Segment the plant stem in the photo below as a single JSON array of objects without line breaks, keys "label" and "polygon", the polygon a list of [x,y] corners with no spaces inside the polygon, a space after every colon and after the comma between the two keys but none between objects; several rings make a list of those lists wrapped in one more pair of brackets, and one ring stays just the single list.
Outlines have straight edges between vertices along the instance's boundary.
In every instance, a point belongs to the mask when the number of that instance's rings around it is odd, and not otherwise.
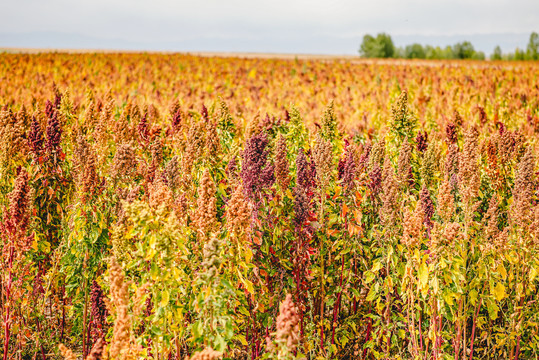
[{"label": "plant stem", "polygon": [[335,329],[334,325],[340,305],[341,298],[343,290],[342,287],[343,280],[344,264],[344,257],[342,257],[342,262],[339,287],[341,288],[341,289],[338,295],[338,296],[334,309],[333,313],[333,317],[331,326],[332,332],[332,338],[331,343],[334,344],[335,333]]},{"label": "plant stem", "polygon": [[419,348],[422,353],[423,351],[423,345],[422,328],[422,313],[420,310],[419,317],[419,335],[420,341]]},{"label": "plant stem", "polygon": [[461,342],[460,344],[460,339],[462,332],[462,326],[461,322],[462,316],[462,311],[463,301],[462,296],[459,300],[458,318],[457,321],[457,335],[454,343],[455,359],[456,360],[458,360],[458,357],[460,352],[460,348]]},{"label": "plant stem", "polygon": [[[365,342],[367,342],[370,340],[372,329],[372,320],[369,316],[369,323],[367,329],[367,333],[366,337]],[[367,354],[367,348],[365,348],[363,352],[363,357],[362,357],[364,360]],[[369,313],[370,315],[371,310],[369,307],[368,315]]]},{"label": "plant stem", "polygon": [[[515,355],[514,359],[517,360],[519,356],[520,348],[521,333],[517,337],[517,343],[516,348]],[[520,323],[522,321],[521,317],[521,313],[523,305],[524,299],[524,293],[523,296],[521,297],[518,314],[517,320],[518,318]],[[525,290],[524,288],[524,292],[525,294]]]},{"label": "plant stem", "polygon": [[407,298],[408,303],[407,306],[407,318],[408,330],[410,334],[412,344],[414,352],[414,356],[418,356],[418,348],[415,337],[415,323],[413,315],[413,308],[411,312],[410,309],[412,306],[412,293],[411,288],[408,288],[408,292],[409,294]]},{"label": "plant stem", "polygon": [[3,360],[8,360],[8,354],[10,337],[10,333],[11,325],[9,300],[11,295],[11,290],[13,275],[12,271],[14,256],[14,245],[12,240],[9,251],[9,255],[8,266],[9,270],[8,281],[5,288],[6,290],[6,299],[4,304],[6,307],[4,318],[4,347]]},{"label": "plant stem", "polygon": [[[320,252],[321,270],[320,274],[321,280],[320,303],[320,346],[323,353],[324,351],[324,299],[325,295],[324,280],[325,265],[324,260],[324,251],[325,237],[327,233],[322,236],[321,235]],[[325,193],[322,191],[320,195],[320,211],[319,218],[323,225],[322,228],[322,232],[326,230],[324,215],[324,211],[323,207],[324,201],[323,197]]]},{"label": "plant stem", "polygon": [[471,337],[470,354],[470,355],[469,359],[472,360],[473,358],[474,344],[475,330],[477,322],[477,319],[482,302],[482,297],[479,301],[478,305],[475,312],[473,321]]},{"label": "plant stem", "polygon": [[176,355],[176,359],[179,360],[181,359],[180,354],[180,350],[179,337],[176,333],[175,339]]},{"label": "plant stem", "polygon": [[[390,289],[387,289],[386,299],[387,305],[385,317],[386,315],[387,342],[386,347],[386,356],[389,358],[390,345],[391,337],[390,325],[391,321],[390,311],[391,305],[391,298]],[[389,269],[386,269],[386,276],[389,276]]]},{"label": "plant stem", "polygon": [[296,266],[296,306],[299,312],[300,318],[300,332],[302,340],[304,336],[304,316],[303,311],[301,307],[301,285],[300,272],[302,269],[299,264],[300,264],[300,250],[302,242],[302,236],[301,238],[302,230],[300,226],[300,235],[296,243],[296,255],[297,259]]},{"label": "plant stem", "polygon": [[441,333],[442,327],[442,319],[441,315],[438,315],[438,326],[437,345],[437,353],[439,356],[441,347],[442,341]]},{"label": "plant stem", "polygon": [[[38,337],[39,341],[39,343],[42,356],[42,359],[45,360],[46,360],[46,357],[44,348],[42,343]],[[41,328],[39,320],[39,317],[37,320],[37,326],[38,334],[41,334]]]},{"label": "plant stem", "polygon": [[65,290],[64,286],[61,287],[62,301],[62,313],[61,330],[60,341],[62,341],[63,340],[65,324]]},{"label": "plant stem", "polygon": [[[89,279],[85,278],[84,293],[84,302],[83,323],[83,327],[82,331],[83,341],[83,358],[86,358],[88,350],[87,347],[86,335],[88,330],[87,327],[87,319],[88,297],[88,280]],[[88,259],[88,253],[86,253],[84,265],[86,263]]]}]

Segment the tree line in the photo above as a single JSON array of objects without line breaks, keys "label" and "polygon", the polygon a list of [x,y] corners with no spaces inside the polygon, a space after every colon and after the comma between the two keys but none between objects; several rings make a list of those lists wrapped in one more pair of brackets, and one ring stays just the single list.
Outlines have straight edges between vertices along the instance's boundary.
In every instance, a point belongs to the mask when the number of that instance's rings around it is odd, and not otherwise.
[{"label": "tree line", "polygon": [[[360,46],[359,52],[362,57],[369,58],[394,58],[417,59],[466,59],[485,60],[486,56],[484,52],[476,50],[471,42],[465,41],[444,47],[427,45],[422,45],[418,43],[409,44],[404,47],[399,47],[395,46],[390,35],[383,33],[379,33],[375,37],[369,34],[365,35]],[[539,36],[536,32],[532,32],[526,49],[522,49],[516,48],[514,52],[510,53],[503,53],[500,46],[496,46],[489,58],[492,60],[539,60]]]}]

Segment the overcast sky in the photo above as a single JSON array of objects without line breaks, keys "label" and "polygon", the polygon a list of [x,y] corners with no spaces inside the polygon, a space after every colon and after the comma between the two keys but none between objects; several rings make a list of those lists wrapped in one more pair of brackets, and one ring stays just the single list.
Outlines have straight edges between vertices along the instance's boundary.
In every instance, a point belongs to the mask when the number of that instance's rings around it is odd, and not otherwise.
[{"label": "overcast sky", "polygon": [[388,32],[398,46],[415,41],[435,45],[444,45],[468,39],[479,49],[490,53],[495,44],[500,44],[505,51],[512,51],[516,46],[525,47],[530,33],[539,30],[539,0],[368,0],[328,0],[277,0],[267,1],[245,0],[151,0],[0,0],[0,46],[106,48],[197,51],[245,51],[356,54],[362,37],[366,33]]}]

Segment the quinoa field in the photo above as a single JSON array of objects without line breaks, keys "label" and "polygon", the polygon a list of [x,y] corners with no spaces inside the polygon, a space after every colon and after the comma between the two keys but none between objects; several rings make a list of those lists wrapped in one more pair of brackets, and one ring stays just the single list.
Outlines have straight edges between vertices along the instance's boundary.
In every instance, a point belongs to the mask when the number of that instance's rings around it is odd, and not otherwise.
[{"label": "quinoa field", "polygon": [[168,53],[48,53],[0,53],[0,354],[2,360],[45,359],[261,360],[266,359],[537,359],[539,355],[539,167],[539,62],[369,60],[354,58],[203,56]]}]

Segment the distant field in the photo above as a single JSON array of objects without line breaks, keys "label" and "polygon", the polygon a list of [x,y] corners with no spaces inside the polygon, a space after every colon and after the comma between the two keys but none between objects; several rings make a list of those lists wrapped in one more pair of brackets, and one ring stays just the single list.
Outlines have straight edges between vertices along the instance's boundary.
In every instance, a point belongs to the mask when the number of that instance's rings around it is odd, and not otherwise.
[{"label": "distant field", "polygon": [[[305,59],[307,58],[324,59],[336,59],[357,58],[360,56],[344,55],[323,55],[301,54],[258,53],[218,52],[186,52],[164,51],[146,51],[148,53],[157,54],[187,54],[201,56],[233,57],[266,58],[280,58],[293,59],[297,57]],[[61,53],[137,53],[143,53],[144,51],[136,50],[128,51],[124,50],[102,49],[80,49],[34,48],[24,48],[0,47],[0,52],[19,53],[27,53],[31,54],[56,52]]]},{"label": "distant field", "polygon": [[[390,64],[399,63],[412,65],[439,66],[442,64],[452,63],[457,64],[462,63],[462,60],[430,60],[382,59],[368,59],[362,58],[358,55],[339,55],[305,54],[275,53],[237,52],[197,52],[151,51],[145,53],[155,54],[180,54],[205,57],[246,58],[294,60],[292,59],[307,60],[336,61],[340,60],[345,61],[350,61],[356,63],[367,63]],[[52,53],[56,52],[61,53],[79,54],[88,53],[144,53],[144,52],[136,50],[130,51],[105,49],[107,50],[83,49],[50,49],[22,48],[0,47],[0,52],[37,54],[38,53]],[[499,66],[503,64],[504,67],[511,67],[519,62],[512,62],[512,63],[496,61],[475,61],[476,66]],[[472,64],[472,61],[467,62]]]}]

